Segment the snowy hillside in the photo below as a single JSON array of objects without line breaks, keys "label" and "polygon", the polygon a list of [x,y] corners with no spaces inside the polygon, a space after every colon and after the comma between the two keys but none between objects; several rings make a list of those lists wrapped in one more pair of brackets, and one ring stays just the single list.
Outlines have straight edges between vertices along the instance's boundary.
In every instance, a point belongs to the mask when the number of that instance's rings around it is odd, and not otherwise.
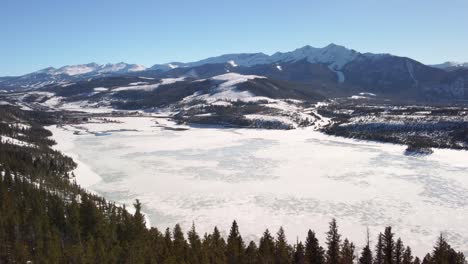
[{"label": "snowy hillside", "polygon": [[433,67],[448,70],[460,69],[464,68],[468,69],[468,63],[463,63],[457,62],[450,61],[439,64],[431,65]]},{"label": "snowy hillside", "polygon": [[60,75],[62,74],[72,76],[87,74],[92,74],[115,73],[123,73],[143,71],[146,70],[146,66],[135,64],[129,64],[121,62],[114,64],[99,64],[93,63],[77,65],[68,65],[57,69],[52,67],[41,70],[30,74],[44,73],[52,75]]},{"label": "snowy hillside", "polygon": [[265,64],[292,62],[302,60],[306,60],[312,63],[324,63],[330,65],[334,68],[341,68],[347,63],[355,59],[360,53],[335,44],[331,44],[322,48],[315,48],[308,45],[289,52],[278,52],[270,56],[263,53],[255,53],[227,54],[189,63],[180,63],[158,64],[153,66],[152,69],[167,70],[174,69],[174,67],[170,67],[170,65],[180,67],[193,67],[208,64],[230,64],[232,65],[248,67]]}]

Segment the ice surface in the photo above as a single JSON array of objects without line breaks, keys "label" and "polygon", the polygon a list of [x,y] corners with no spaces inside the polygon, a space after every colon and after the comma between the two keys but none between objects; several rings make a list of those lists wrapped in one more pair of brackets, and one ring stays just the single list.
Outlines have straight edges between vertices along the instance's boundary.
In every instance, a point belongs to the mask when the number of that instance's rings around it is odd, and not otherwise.
[{"label": "ice surface", "polygon": [[451,150],[435,150],[434,154],[426,157],[409,157],[404,155],[405,146],[367,142],[327,136],[309,129],[299,129],[286,131],[245,129],[232,129],[180,127],[170,120],[162,118],[137,117],[116,119],[117,123],[103,123],[96,120],[80,126],[51,127],[58,148],[79,161],[77,181],[91,190],[117,202],[130,206],[134,199],[140,199],[152,225],[162,229],[180,222],[186,231],[194,220],[200,232],[211,231],[215,225],[227,233],[232,220],[236,219],[245,238],[257,239],[265,228],[276,231],[280,226],[284,227],[291,242],[303,238],[309,228],[315,230],[323,243],[329,220],[336,216],[342,234],[360,245],[364,244],[366,227],[370,228],[373,238],[388,225],[392,225],[396,233],[419,255],[430,250],[438,235],[443,232],[454,247],[467,251],[468,239],[468,162],[468,152]]}]

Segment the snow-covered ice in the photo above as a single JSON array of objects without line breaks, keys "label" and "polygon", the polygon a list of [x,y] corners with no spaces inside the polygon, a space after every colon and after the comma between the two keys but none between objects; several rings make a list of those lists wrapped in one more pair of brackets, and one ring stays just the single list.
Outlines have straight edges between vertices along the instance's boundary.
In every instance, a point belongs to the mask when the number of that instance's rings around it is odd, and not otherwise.
[{"label": "snow-covered ice", "polygon": [[117,202],[130,206],[134,199],[140,199],[153,226],[163,229],[179,223],[187,230],[194,220],[200,232],[211,231],[215,225],[227,233],[232,220],[236,219],[245,238],[257,239],[266,227],[275,232],[280,226],[284,227],[291,242],[303,238],[309,228],[315,230],[323,243],[330,219],[336,216],[342,234],[360,245],[364,245],[366,228],[370,228],[373,239],[385,226],[392,225],[396,233],[419,255],[430,250],[438,235],[443,232],[453,246],[468,253],[468,176],[468,152],[451,150],[435,150],[434,154],[426,157],[409,157],[404,155],[405,146],[353,140],[327,136],[309,129],[280,130],[233,129],[180,127],[168,119],[145,117],[111,118],[119,122],[105,124],[96,120],[77,126],[51,127],[58,148],[78,161],[77,181],[91,190]]}]

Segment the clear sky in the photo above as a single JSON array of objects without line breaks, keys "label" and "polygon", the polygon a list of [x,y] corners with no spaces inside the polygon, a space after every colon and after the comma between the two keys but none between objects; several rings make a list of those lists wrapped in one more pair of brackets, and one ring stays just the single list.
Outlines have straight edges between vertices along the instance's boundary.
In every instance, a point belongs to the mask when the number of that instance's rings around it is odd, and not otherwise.
[{"label": "clear sky", "polygon": [[468,0],[234,0],[228,1],[216,0],[35,0],[0,0],[0,76],[23,74],[50,66],[58,67],[69,64],[119,62],[138,63],[146,66],[173,61],[192,61],[224,53],[247,52],[263,52],[269,54],[279,51],[288,51],[306,45],[321,47],[333,42],[363,52],[382,52],[411,57],[424,63],[437,63],[449,60],[458,61],[468,61]]}]

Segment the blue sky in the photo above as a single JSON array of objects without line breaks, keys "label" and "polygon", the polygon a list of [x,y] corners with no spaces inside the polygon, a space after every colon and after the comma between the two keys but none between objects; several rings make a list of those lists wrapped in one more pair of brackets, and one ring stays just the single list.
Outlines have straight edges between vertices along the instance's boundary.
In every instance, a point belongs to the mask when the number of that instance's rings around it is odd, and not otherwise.
[{"label": "blue sky", "polygon": [[325,46],[331,42],[361,51],[382,52],[411,57],[425,63],[437,63],[449,60],[468,61],[468,0],[319,0],[237,0],[233,1],[195,0],[79,0],[2,0],[0,4],[0,76],[23,74],[50,66],[58,67],[69,64],[120,62],[139,63],[147,66],[172,61],[191,61],[225,53],[246,52],[263,52],[270,54],[279,51],[288,51],[308,44],[317,47]]}]

